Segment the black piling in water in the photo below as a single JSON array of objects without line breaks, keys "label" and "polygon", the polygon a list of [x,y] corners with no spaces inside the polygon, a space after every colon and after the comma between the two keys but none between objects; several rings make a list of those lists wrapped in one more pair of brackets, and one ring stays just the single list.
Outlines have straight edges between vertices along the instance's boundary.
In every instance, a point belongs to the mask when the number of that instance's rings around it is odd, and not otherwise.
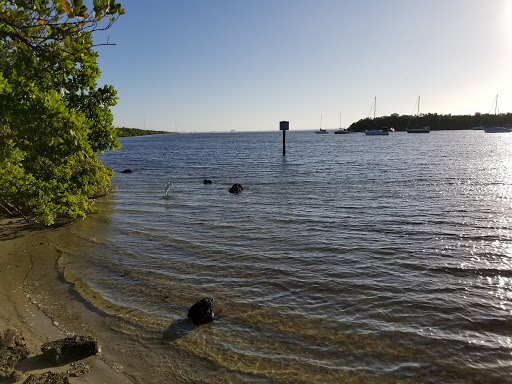
[{"label": "black piling in water", "polygon": [[287,130],[289,130],[289,122],[287,121],[281,121],[280,124],[280,129],[283,133],[283,156],[285,155],[286,151],[286,140],[285,135]]}]

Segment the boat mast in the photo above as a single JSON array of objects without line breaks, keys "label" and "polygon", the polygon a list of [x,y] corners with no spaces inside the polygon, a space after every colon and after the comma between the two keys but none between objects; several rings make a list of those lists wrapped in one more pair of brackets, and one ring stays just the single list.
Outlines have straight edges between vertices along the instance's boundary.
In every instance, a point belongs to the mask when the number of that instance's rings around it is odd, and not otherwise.
[{"label": "boat mast", "polygon": [[374,116],[373,121],[374,125],[374,129],[376,129],[375,121],[376,113],[376,95],[374,98]]},{"label": "boat mast", "polygon": [[498,124],[497,113],[497,109],[498,95],[496,96],[495,105],[495,125],[497,128]]}]

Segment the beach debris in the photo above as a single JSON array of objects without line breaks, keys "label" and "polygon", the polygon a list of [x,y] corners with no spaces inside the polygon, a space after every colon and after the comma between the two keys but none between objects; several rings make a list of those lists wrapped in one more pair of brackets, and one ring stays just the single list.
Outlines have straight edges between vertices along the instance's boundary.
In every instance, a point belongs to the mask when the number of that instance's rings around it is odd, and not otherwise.
[{"label": "beach debris", "polygon": [[211,297],[207,297],[202,299],[197,302],[190,308],[188,312],[188,316],[194,324],[198,325],[210,322],[212,322],[214,317],[214,299]]},{"label": "beach debris", "polygon": [[132,173],[132,170],[130,169],[126,169],[122,171],[120,172],[122,173]]},{"label": "beach debris", "polygon": [[72,377],[77,377],[82,376],[92,371],[92,369],[91,365],[80,361],[75,361],[70,364],[70,368],[68,369],[67,374]]},{"label": "beach debris", "polygon": [[8,329],[0,332],[0,378],[9,378],[18,362],[26,358],[30,353],[27,347],[24,339],[19,331],[15,329]]},{"label": "beach debris", "polygon": [[243,188],[241,184],[235,183],[237,184],[233,184],[231,188],[229,190],[230,193],[238,194],[239,193],[243,190]]},{"label": "beach debris", "polygon": [[213,181],[208,179],[204,179],[203,182],[203,184],[212,184],[213,182]]},{"label": "beach debris", "polygon": [[74,336],[58,340],[45,343],[41,346],[41,351],[46,359],[54,363],[66,363],[79,360],[94,355],[98,352],[98,345],[96,339],[91,336]]},{"label": "beach debris", "polygon": [[63,373],[57,373],[49,371],[39,374],[32,374],[22,383],[27,384],[70,384],[70,382],[67,375]]}]

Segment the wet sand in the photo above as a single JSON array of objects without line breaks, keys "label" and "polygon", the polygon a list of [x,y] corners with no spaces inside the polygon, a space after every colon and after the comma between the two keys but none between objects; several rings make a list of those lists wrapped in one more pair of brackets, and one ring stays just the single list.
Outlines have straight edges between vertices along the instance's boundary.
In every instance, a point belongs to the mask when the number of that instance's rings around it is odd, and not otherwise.
[{"label": "wet sand", "polygon": [[[80,303],[72,303],[68,295],[63,295],[59,292],[68,289],[60,279],[57,268],[58,262],[58,254],[48,243],[48,235],[54,231],[64,231],[66,227],[41,229],[30,226],[22,219],[0,216],[0,331],[11,328],[18,329],[23,336],[31,353],[28,358],[19,363],[16,368],[22,375],[18,383],[22,383],[31,373],[41,373],[46,371],[65,372],[70,368],[69,364],[56,366],[42,359],[40,348],[43,343],[66,337],[74,333],[87,334],[87,311]],[[69,377],[71,383],[104,383],[121,384],[133,382],[120,372],[122,368],[111,362],[105,362],[100,355],[81,360],[92,367],[92,371],[78,378]],[[67,314],[66,318],[73,319],[80,322],[78,326],[71,324],[60,324],[49,317],[42,309],[37,299],[28,293],[29,291],[51,296],[53,304]],[[101,348],[102,340],[98,337],[98,342]],[[0,383],[8,382],[0,379]]]}]

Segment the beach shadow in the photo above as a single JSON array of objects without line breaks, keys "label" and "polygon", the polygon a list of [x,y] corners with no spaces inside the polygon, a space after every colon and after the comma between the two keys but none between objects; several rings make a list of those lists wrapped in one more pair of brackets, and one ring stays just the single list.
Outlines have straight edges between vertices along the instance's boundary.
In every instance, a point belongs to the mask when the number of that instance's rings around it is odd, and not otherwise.
[{"label": "beach shadow", "polygon": [[183,318],[174,322],[164,331],[163,336],[163,340],[169,342],[173,342],[185,336],[191,332],[196,327],[192,321],[188,318]]},{"label": "beach shadow", "polygon": [[19,362],[16,366],[16,370],[23,372],[27,372],[37,370],[41,370],[55,367],[59,366],[46,360],[42,354],[29,357]]},{"label": "beach shadow", "polygon": [[37,228],[33,225],[21,218],[12,218],[0,217],[0,223],[1,221],[0,230],[0,240],[12,240],[23,237],[25,235],[29,232],[37,230]]},{"label": "beach shadow", "polygon": [[29,222],[23,218],[19,217],[12,216],[8,216],[4,214],[0,214],[0,240],[14,240],[22,237],[31,232],[43,231],[51,229],[55,229],[69,224],[70,220],[68,219],[56,219],[54,225],[47,227]]}]

